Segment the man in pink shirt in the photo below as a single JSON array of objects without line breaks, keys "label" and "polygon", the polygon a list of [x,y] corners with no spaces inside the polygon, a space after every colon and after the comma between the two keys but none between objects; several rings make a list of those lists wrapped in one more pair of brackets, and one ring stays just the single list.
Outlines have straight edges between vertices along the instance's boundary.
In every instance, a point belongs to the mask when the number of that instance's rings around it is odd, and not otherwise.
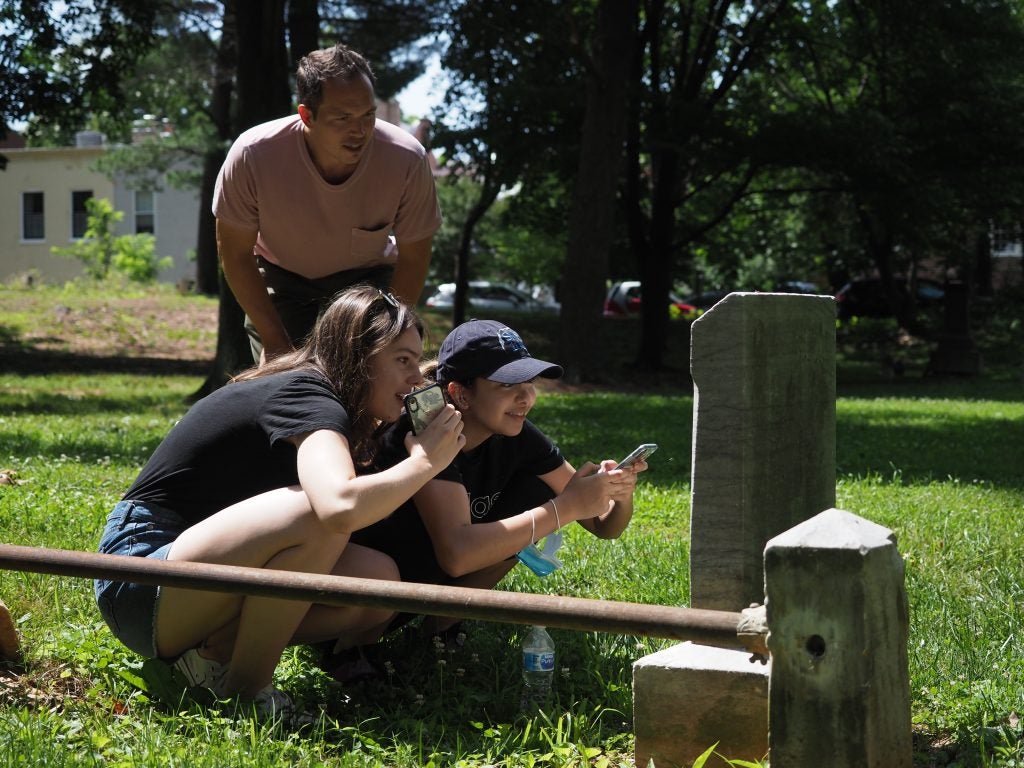
[{"label": "man in pink shirt", "polygon": [[247,316],[246,323],[256,360],[272,357],[300,345],[323,307],[338,290],[365,281],[390,290],[410,306],[415,304],[422,290],[430,261],[433,236],[442,220],[426,149],[406,131],[377,119],[372,69],[361,55],[340,44],[311,54],[300,60],[297,75],[299,104],[297,114],[258,125],[244,132],[233,144],[217,179],[212,210],[217,220],[218,252],[228,283]]}]

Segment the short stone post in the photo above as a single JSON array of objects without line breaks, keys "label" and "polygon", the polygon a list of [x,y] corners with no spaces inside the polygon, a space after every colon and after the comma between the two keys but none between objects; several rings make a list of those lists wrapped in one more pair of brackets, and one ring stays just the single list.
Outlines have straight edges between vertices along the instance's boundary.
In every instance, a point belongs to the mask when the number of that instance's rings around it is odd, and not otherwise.
[{"label": "short stone post", "polygon": [[764,561],[772,671],[769,687],[769,739],[771,768],[912,768],[912,754],[908,662],[908,606],[904,583],[904,568],[892,531],[833,507],[767,542]]},{"label": "short stone post", "polygon": [[13,661],[18,659],[20,655],[20,644],[13,620],[5,603],[0,599],[0,661]]}]

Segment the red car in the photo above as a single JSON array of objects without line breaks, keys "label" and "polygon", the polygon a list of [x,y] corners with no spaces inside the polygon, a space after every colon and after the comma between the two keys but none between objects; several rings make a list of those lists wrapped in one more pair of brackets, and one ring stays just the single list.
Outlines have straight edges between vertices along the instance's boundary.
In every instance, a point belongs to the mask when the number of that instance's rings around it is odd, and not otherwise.
[{"label": "red car", "polygon": [[[608,292],[604,305],[603,313],[605,317],[623,317],[637,315],[641,310],[641,285],[639,281],[623,281],[614,284]],[[684,319],[691,320],[699,316],[700,312],[696,307],[683,301],[670,292],[669,312],[673,319]]]}]

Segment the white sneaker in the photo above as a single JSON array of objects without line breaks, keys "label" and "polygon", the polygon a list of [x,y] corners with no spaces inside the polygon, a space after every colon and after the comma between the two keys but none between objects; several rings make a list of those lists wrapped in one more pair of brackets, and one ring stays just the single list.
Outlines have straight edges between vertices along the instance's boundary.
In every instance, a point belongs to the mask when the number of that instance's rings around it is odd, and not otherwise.
[{"label": "white sneaker", "polygon": [[184,652],[173,664],[173,668],[181,674],[189,687],[200,687],[208,689],[219,695],[221,684],[228,670],[228,664],[215,661],[201,656],[195,647]]},{"label": "white sneaker", "polygon": [[[314,723],[314,718],[308,713],[298,709],[288,693],[269,685],[251,699],[245,700],[235,698],[236,706],[252,707],[259,719],[279,721],[292,726]],[[185,679],[189,687],[200,687],[210,690],[219,698],[224,697],[222,686],[230,665],[202,657],[194,647],[185,652],[172,665]]]},{"label": "white sneaker", "polygon": [[253,707],[258,719],[282,723],[287,727],[296,728],[316,723],[316,718],[309,712],[297,708],[289,694],[270,685],[261,691],[254,697],[246,703]]}]

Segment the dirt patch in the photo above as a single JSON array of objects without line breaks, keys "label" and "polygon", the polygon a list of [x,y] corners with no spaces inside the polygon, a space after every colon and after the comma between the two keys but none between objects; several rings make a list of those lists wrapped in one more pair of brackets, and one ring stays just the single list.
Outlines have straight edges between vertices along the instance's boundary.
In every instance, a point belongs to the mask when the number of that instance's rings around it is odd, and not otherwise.
[{"label": "dirt patch", "polygon": [[3,309],[0,313],[0,357],[11,370],[51,370],[59,368],[84,368],[193,372],[207,368],[215,356],[217,333],[217,300],[213,298],[177,295],[169,292],[156,292],[151,296],[117,297],[77,296],[55,291],[10,291],[3,294]]}]

